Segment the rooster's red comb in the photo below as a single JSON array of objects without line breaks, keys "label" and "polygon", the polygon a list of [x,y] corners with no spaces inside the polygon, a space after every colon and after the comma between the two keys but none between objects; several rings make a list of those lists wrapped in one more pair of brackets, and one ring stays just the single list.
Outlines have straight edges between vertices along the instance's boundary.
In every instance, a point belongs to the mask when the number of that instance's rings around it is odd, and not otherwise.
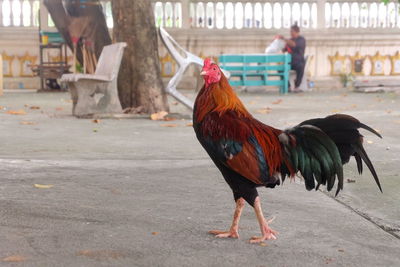
[{"label": "rooster's red comb", "polygon": [[204,61],[204,67],[210,67],[212,63],[210,58],[206,58]]}]

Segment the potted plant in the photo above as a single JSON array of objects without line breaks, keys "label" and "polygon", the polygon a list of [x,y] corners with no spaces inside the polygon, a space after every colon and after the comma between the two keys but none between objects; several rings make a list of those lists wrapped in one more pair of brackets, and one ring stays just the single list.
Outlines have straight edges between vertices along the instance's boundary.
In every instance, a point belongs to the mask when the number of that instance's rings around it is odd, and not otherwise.
[{"label": "potted plant", "polygon": [[354,81],[354,75],[350,72],[342,72],[340,75],[340,80],[344,88],[346,88],[350,85],[351,86]]}]

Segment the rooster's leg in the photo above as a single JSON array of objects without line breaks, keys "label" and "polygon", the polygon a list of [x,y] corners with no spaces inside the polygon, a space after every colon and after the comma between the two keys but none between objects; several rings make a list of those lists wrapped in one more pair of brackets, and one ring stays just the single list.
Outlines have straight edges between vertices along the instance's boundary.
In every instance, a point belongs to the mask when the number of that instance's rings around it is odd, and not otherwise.
[{"label": "rooster's leg", "polygon": [[260,198],[257,196],[254,203],[254,208],[260,227],[262,236],[260,237],[253,237],[250,239],[250,243],[259,243],[265,241],[263,240],[276,239],[276,236],[278,233],[270,228],[269,228],[268,224],[272,222],[274,220],[272,219],[268,221],[267,221],[264,216],[262,211],[260,202]]},{"label": "rooster's leg", "polygon": [[223,231],[215,230],[209,231],[210,234],[214,234],[216,237],[223,238],[228,238],[226,237],[235,238],[239,238],[238,229],[239,222],[242,211],[245,204],[245,200],[243,198],[239,198],[236,202],[236,206],[235,210],[232,224],[229,231]]}]

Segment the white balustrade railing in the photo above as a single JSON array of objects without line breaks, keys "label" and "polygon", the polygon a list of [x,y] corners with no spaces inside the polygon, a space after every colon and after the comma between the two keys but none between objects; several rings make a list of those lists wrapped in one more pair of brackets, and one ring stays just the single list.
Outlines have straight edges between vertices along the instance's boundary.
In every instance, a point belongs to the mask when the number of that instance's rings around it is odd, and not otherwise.
[{"label": "white balustrade railing", "polygon": [[[196,0],[164,0],[160,1],[152,0],[156,25],[171,28],[235,29],[260,28],[273,29],[288,28],[293,24],[297,23],[300,27],[312,29],[331,28],[400,28],[400,4],[396,1],[390,1],[386,4],[379,0],[375,1],[367,0],[362,1],[324,0],[275,1],[257,0],[210,0],[206,1]],[[39,8],[43,6],[42,0],[0,0],[0,27],[37,27],[39,23]],[[102,0],[101,2],[105,14],[108,27],[113,28],[111,0]],[[48,27],[54,26],[46,15],[41,22],[46,21]],[[42,11],[42,15],[48,13]]]},{"label": "white balustrade railing", "polygon": [[39,24],[38,18],[39,18],[38,14],[40,5],[40,0],[0,0],[0,27],[37,27]]},{"label": "white balustrade railing", "polygon": [[400,10],[399,12],[400,4],[396,1],[390,1],[386,4],[381,1],[371,2],[373,1],[348,2],[344,1],[327,1],[325,5],[325,17],[326,27],[331,28],[391,28],[400,27]]},{"label": "white balustrade railing", "polygon": [[[171,27],[198,28],[221,29],[264,28],[271,29],[288,28],[293,24],[297,23],[300,27],[313,29],[320,28],[390,28],[400,27],[400,4],[395,1],[389,1],[388,5],[380,1],[373,1],[369,0],[359,1],[347,1],[339,0],[335,1],[315,0],[285,1],[274,1],[246,0],[242,1],[230,0],[217,0],[209,1],[193,0],[189,1],[182,0],[180,1],[154,1],[154,9],[157,26]],[[182,14],[188,14],[188,19],[182,18]]]}]

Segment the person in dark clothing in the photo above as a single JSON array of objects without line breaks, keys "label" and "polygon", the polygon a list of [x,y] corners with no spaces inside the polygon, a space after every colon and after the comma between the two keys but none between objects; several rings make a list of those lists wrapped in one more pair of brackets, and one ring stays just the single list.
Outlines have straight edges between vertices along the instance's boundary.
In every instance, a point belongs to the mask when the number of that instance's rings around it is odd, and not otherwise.
[{"label": "person in dark clothing", "polygon": [[301,84],[304,72],[305,62],[304,54],[306,46],[306,41],[304,37],[300,35],[300,28],[296,24],[291,27],[290,31],[291,39],[286,39],[282,36],[277,36],[286,42],[286,46],[284,50],[286,53],[286,51],[292,55],[291,69],[296,71],[295,87],[294,91],[300,91],[298,88]]}]

